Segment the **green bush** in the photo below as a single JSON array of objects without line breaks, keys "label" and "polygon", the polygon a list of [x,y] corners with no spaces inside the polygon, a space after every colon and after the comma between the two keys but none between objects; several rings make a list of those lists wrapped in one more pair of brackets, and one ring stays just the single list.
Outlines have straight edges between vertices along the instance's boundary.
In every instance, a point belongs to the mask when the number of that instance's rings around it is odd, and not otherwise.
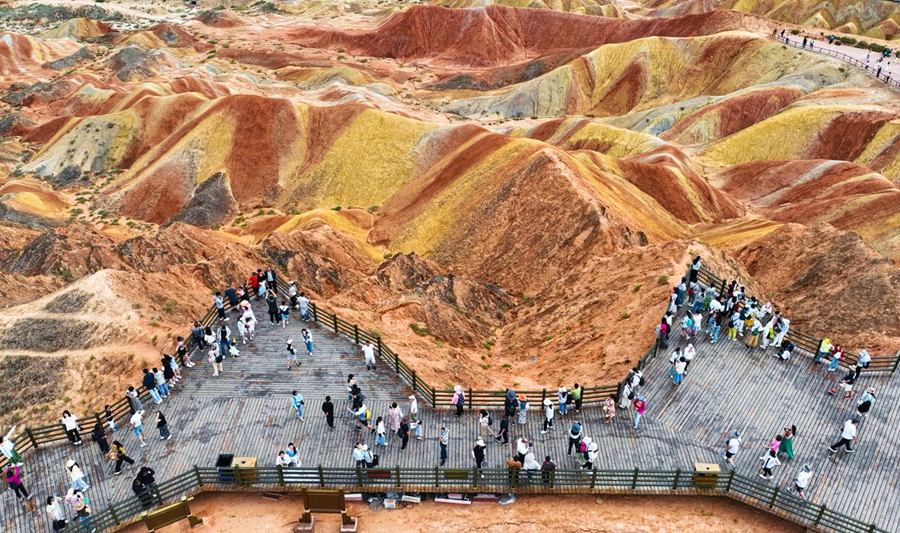
[{"label": "green bush", "polygon": [[791,34],[794,35],[798,35],[800,34],[800,30],[798,29],[793,29],[792,31],[791,29]]}]

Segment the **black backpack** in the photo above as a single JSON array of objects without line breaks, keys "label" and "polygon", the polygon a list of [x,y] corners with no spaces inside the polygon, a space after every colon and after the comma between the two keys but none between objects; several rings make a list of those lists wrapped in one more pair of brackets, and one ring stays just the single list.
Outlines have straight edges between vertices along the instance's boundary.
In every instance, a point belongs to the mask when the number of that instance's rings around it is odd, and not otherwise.
[{"label": "black backpack", "polygon": [[642,386],[644,386],[646,382],[645,378],[642,376],[641,376],[639,381],[639,385]]},{"label": "black backpack", "polygon": [[492,416],[490,415],[488,415],[488,426],[492,426],[493,422]]}]

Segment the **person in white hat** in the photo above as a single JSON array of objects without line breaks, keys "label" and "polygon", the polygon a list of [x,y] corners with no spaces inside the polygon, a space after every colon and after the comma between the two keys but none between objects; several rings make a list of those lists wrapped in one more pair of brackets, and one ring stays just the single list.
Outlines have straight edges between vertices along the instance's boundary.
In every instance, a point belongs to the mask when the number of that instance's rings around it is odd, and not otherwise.
[{"label": "person in white hat", "polygon": [[541,433],[544,434],[553,428],[554,409],[552,401],[548,398],[545,398],[543,402],[545,409],[545,419]]},{"label": "person in white hat", "polygon": [[293,345],[293,339],[288,339],[286,345],[285,351],[287,362],[287,370],[290,370],[292,360],[298,367],[302,365],[298,360],[297,354],[296,350]]},{"label": "person in white hat", "polygon": [[410,421],[414,424],[418,424],[418,411],[417,400],[414,394],[407,397],[410,401],[409,406],[409,415]]},{"label": "person in white hat", "polygon": [[84,480],[84,474],[75,460],[69,459],[66,464],[66,468],[72,481],[71,488],[76,491],[81,490],[87,490],[89,487]]},{"label": "person in white hat", "polygon": [[568,407],[569,395],[568,391],[565,386],[560,386],[557,393],[558,397],[560,416],[566,415]]},{"label": "person in white hat", "polygon": [[476,464],[476,468],[480,469],[484,467],[485,463],[486,455],[485,453],[486,445],[484,441],[481,437],[478,437],[475,446],[472,451],[472,457]]}]

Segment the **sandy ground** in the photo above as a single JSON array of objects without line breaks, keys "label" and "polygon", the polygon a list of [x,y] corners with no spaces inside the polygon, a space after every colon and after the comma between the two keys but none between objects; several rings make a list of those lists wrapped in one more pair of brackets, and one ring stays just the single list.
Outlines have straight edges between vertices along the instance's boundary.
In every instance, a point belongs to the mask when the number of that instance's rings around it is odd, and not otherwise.
[{"label": "sandy ground", "polygon": [[[800,533],[802,528],[763,512],[724,498],[702,497],[603,496],[599,505],[594,496],[572,495],[568,496],[521,496],[517,502],[503,507],[495,503],[477,503],[465,506],[428,502],[402,510],[372,512],[365,503],[348,503],[350,515],[359,517],[361,532],[489,531],[493,533],[523,533],[553,531],[568,532],[575,531],[597,533],[669,532],[718,533]],[[240,533],[289,532],[302,511],[302,497],[290,494],[275,503],[256,494],[204,493],[196,498],[191,506],[193,512],[204,519],[205,525],[197,529],[225,533]],[[330,515],[317,515],[316,530],[320,532],[338,531],[339,517]],[[185,521],[165,528],[165,533],[187,533],[191,530]],[[124,533],[141,533],[147,531],[142,522],[125,529]]]}]

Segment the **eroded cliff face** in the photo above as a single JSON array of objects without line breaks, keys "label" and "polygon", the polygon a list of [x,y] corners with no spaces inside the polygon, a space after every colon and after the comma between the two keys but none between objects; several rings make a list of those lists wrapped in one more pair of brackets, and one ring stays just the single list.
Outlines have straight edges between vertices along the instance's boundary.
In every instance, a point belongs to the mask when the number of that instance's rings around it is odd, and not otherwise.
[{"label": "eroded cliff face", "polygon": [[[760,19],[729,11],[629,20],[624,10],[595,6],[614,18],[497,6],[469,10],[416,5],[348,14],[329,4],[254,4],[238,10],[214,10],[189,20],[165,6],[126,2],[94,9],[15,4],[0,19],[11,31],[0,38],[0,197],[0,356],[28,356],[0,363],[0,371],[39,373],[48,360],[65,367],[64,375],[27,391],[28,398],[57,398],[61,386],[90,409],[131,382],[143,363],[152,366],[211,304],[211,292],[244,282],[252,271],[272,265],[325,308],[380,334],[429,383],[465,382],[473,387],[550,387],[575,381],[592,384],[618,381],[650,344],[667,296],[696,254],[722,277],[743,279],[753,293],[780,305],[798,329],[839,340],[849,348],[893,354],[900,346],[892,296],[897,293],[899,145],[898,109],[893,92],[837,59],[789,48],[765,38],[772,29]],[[11,405],[8,416],[39,419],[42,413]],[[848,294],[874,303],[861,311],[845,304]]]}]

